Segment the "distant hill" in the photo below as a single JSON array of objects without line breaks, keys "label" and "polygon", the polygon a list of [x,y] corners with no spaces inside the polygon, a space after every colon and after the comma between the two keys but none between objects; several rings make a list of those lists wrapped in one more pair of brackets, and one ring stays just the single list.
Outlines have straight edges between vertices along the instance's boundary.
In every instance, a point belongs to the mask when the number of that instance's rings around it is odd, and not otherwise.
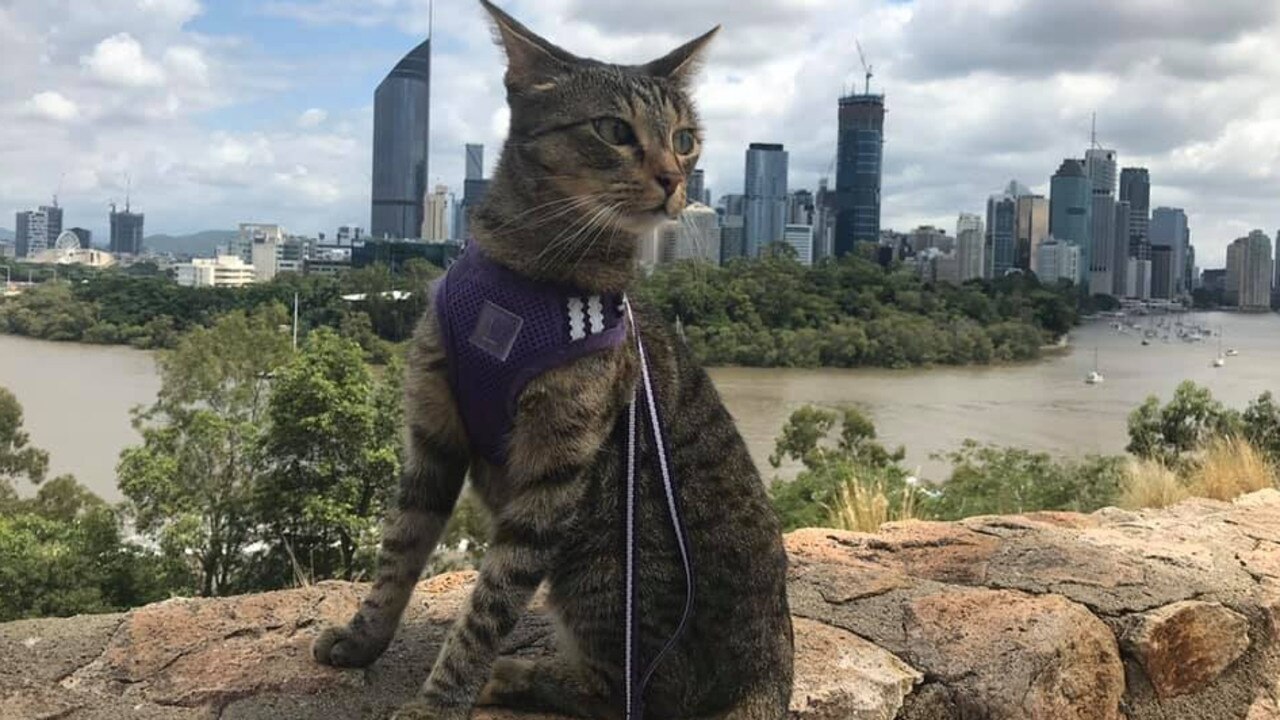
[{"label": "distant hill", "polygon": [[177,255],[200,256],[212,256],[219,245],[226,246],[238,233],[234,230],[209,230],[192,234],[176,236],[160,234],[148,236],[143,239],[144,249],[157,253],[171,253]]},{"label": "distant hill", "polygon": [[10,241],[14,240],[15,236],[14,231],[9,230],[4,228],[0,228],[0,241]]}]

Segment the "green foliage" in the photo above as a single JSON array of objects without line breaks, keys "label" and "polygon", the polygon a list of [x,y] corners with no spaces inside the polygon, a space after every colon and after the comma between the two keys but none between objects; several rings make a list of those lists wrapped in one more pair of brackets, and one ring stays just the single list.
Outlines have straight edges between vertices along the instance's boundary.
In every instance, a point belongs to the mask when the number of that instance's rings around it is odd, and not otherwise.
[{"label": "green foliage", "polygon": [[380,518],[388,508],[400,467],[400,369],[390,367],[377,381],[365,364],[360,346],[325,329],[312,334],[302,352],[276,374],[271,391],[266,428],[262,438],[263,469],[254,486],[254,500],[261,537],[274,549],[270,554],[283,566],[275,569],[274,578],[288,578],[293,572],[291,557],[309,577],[354,579],[372,572]]},{"label": "green foliage", "polygon": [[707,364],[762,366],[910,367],[919,365],[987,363],[1037,358],[1042,345],[1068,331],[1076,321],[1077,293],[1069,286],[1042,287],[1033,277],[1016,276],[992,282],[972,282],[962,287],[925,285],[915,274],[899,269],[885,269],[872,262],[853,256],[805,268],[785,248],[769,251],[757,260],[735,259],[722,268],[689,261],[661,267],[641,284],[636,293],[661,311],[669,321],[682,320],[691,350]]},{"label": "green foliage", "polygon": [[1125,473],[1124,458],[1091,456],[1077,462],[1055,461],[1049,454],[1021,449],[982,446],[969,439],[958,450],[944,456],[953,467],[950,477],[945,483],[936,486],[928,506],[930,513],[941,519],[953,520],[976,515],[1013,514],[1044,510],[1090,512],[1114,503],[1118,497]]},{"label": "green foliage", "polygon": [[1273,465],[1280,467],[1280,404],[1277,404],[1271,392],[1266,392],[1250,403],[1243,414],[1244,436],[1253,446],[1263,453]]},{"label": "green foliage", "polygon": [[248,562],[246,548],[253,538],[253,482],[265,464],[260,452],[272,375],[288,360],[290,339],[279,328],[287,317],[282,306],[268,306],[251,316],[239,311],[220,317],[210,329],[198,328],[185,335],[174,350],[160,356],[161,390],[153,407],[135,411],[135,423],[143,438],[143,445],[124,450],[117,471],[120,488],[130,502],[138,530],[156,538],[166,558],[175,563],[190,559],[189,572],[192,583],[202,595],[226,594],[242,589]]},{"label": "green foliage", "polygon": [[37,484],[43,480],[48,466],[48,457],[47,453],[29,445],[29,435],[22,429],[23,421],[23,411],[15,396],[5,388],[0,387],[0,498],[14,493],[13,483],[17,480],[24,479]]},{"label": "green foliage", "polygon": [[[791,481],[776,480],[770,488],[772,502],[782,521],[785,530],[825,525],[839,493],[851,477],[864,482],[877,483],[884,488],[892,508],[901,508],[906,476],[899,464],[906,452],[901,448],[891,452],[875,441],[875,426],[856,409],[843,407],[839,412],[807,406],[793,412],[778,439],[769,463],[778,468],[784,460],[800,461],[805,468]],[[831,437],[838,421],[840,425],[839,436]]]},{"label": "green foliage", "polygon": [[[1226,408],[1213,398],[1208,388],[1201,387],[1190,381],[1185,381],[1178,386],[1168,405],[1161,406],[1158,397],[1152,396],[1130,414],[1128,421],[1129,443],[1126,450],[1139,458],[1154,460],[1174,469],[1183,468],[1188,461],[1187,455],[1197,450],[1210,438],[1216,436],[1236,436],[1243,430],[1242,419],[1238,412]],[[1266,404],[1261,404],[1261,397],[1255,413],[1260,418],[1268,415],[1270,399],[1268,394]]]}]

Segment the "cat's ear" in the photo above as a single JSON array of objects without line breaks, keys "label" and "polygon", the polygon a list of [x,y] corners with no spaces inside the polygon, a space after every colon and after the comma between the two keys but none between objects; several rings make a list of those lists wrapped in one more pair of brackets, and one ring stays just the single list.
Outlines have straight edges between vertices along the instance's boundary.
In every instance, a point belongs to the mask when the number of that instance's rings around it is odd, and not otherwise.
[{"label": "cat's ear", "polygon": [[706,48],[719,31],[721,26],[717,25],[708,32],[681,46],[663,57],[653,61],[643,67],[651,75],[670,79],[680,84],[688,84],[699,69],[704,59]]},{"label": "cat's ear", "polygon": [[569,71],[580,59],[537,35],[488,0],[480,0],[481,4],[493,19],[495,41],[503,48],[508,59],[508,66],[505,77],[505,84],[508,90],[544,90],[554,86],[555,79]]}]

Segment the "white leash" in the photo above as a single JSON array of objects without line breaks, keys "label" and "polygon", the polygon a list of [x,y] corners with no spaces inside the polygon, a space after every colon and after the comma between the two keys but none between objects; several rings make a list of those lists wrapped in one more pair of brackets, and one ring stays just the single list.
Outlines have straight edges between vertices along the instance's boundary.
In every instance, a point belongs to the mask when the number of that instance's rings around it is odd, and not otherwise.
[{"label": "white leash", "polygon": [[663,656],[670,650],[682,632],[691,613],[693,601],[693,571],[683,526],[676,501],[674,485],[668,462],[665,439],[660,428],[656,399],[640,332],[633,315],[629,300],[623,297],[628,322],[635,337],[644,395],[649,409],[649,416],[669,513],[685,573],[686,587],[686,603],[680,622],[676,630],[650,665],[640,683],[638,690],[634,688],[633,666],[635,619],[634,595],[635,585],[635,504],[636,480],[635,452],[636,444],[636,392],[628,408],[628,434],[626,499],[626,539],[625,662],[625,695],[627,720],[637,720],[644,714],[641,708],[644,689]]}]

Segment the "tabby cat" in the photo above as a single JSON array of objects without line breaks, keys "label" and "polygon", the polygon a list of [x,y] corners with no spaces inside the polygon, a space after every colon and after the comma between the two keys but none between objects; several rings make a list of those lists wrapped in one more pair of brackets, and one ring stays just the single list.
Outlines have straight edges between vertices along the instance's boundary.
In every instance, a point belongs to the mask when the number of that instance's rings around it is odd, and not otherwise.
[{"label": "tabby cat", "polygon": [[[771,720],[786,717],[791,693],[793,638],[785,587],[786,563],[778,520],[742,439],[707,375],[653,312],[637,305],[625,341],[546,370],[523,386],[514,405],[514,420],[499,463],[477,452],[451,385],[450,354],[438,313],[427,311],[411,345],[406,378],[407,455],[396,513],[386,522],[374,588],[348,626],[327,629],[314,643],[314,656],[339,668],[373,664],[390,642],[422,569],[453,510],[469,470],[472,486],[493,517],[493,539],[466,610],[444,644],[418,697],[397,711],[395,718],[462,719],[474,705],[501,705],[585,717],[624,718],[625,488],[629,456],[635,465],[636,658],[643,669],[675,638],[650,678],[643,696],[643,717]],[[621,297],[635,280],[639,239],[664,218],[676,218],[686,205],[686,180],[700,156],[701,127],[688,93],[697,64],[717,28],[651,63],[625,67],[577,57],[539,37],[486,0],[482,0],[509,61],[505,79],[511,125],[487,199],[473,215],[474,249],[521,278],[591,294]],[[686,601],[686,577],[642,394],[635,445],[629,445],[632,399],[641,373],[635,331],[644,343],[693,570],[692,612],[678,634]],[[544,580],[561,641],[558,656],[538,661],[499,657],[501,645]]]}]

